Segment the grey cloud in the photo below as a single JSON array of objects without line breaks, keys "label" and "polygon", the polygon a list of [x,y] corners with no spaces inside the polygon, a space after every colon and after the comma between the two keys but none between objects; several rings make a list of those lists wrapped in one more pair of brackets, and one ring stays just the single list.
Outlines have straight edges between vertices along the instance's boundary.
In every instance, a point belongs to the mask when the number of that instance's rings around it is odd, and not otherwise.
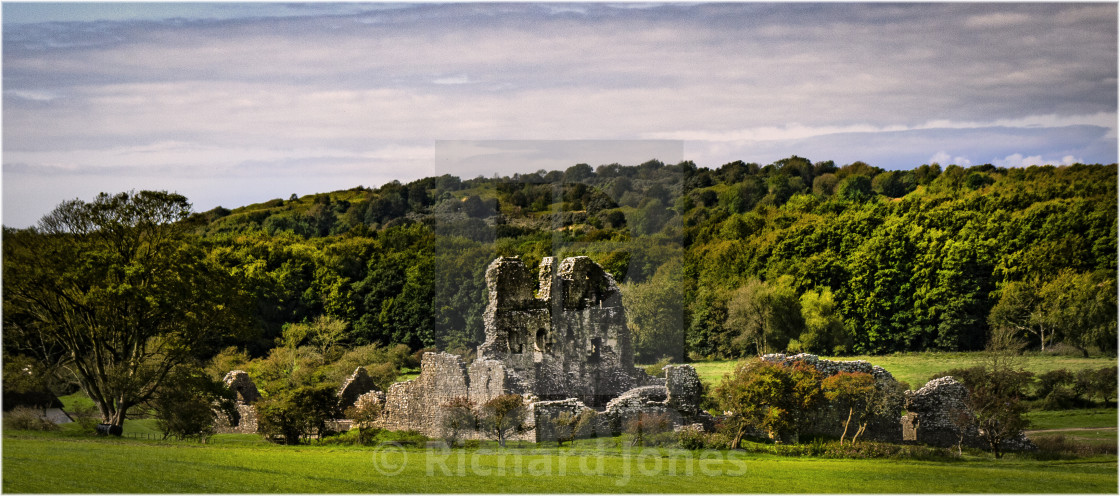
[{"label": "grey cloud", "polygon": [[[264,6],[177,19],[154,17],[123,21],[4,24],[4,159],[39,166],[79,167],[92,154],[111,162],[114,151],[173,141],[191,144],[152,164],[183,167],[199,161],[234,166],[246,150],[263,150],[260,165],[301,162],[309,168],[347,167],[371,148],[370,143],[429,144],[438,139],[627,139],[656,136],[709,135],[774,126],[912,128],[933,121],[969,121],[988,128],[998,121],[1051,115],[1067,120],[1116,112],[1116,4],[701,4],[635,5],[467,4]],[[776,158],[818,150],[817,158],[843,160],[857,149],[885,163],[911,163],[941,151],[983,162],[1012,155],[1051,157],[1063,150],[1084,150],[1085,156],[1115,161],[1115,125],[1110,140],[1050,126],[1016,149],[989,146],[974,129],[937,137],[929,130],[908,135],[871,133],[752,144]],[[719,146],[745,156],[711,155],[713,160],[754,159],[751,148],[735,140]],[[1013,141],[1024,134],[1012,130],[988,136]],[[955,140],[960,146],[930,150],[927,145]],[[142,161],[136,153],[122,151],[121,160]],[[317,149],[286,158],[292,148]]]}]

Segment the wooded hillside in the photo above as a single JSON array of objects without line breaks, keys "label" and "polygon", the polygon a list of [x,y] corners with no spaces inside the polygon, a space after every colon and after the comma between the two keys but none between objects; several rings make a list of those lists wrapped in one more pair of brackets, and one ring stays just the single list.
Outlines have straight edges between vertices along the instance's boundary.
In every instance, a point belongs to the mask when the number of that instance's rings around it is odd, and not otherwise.
[{"label": "wooded hillside", "polygon": [[413,182],[279,199],[229,210],[220,207],[188,219],[207,258],[228,269],[249,296],[247,338],[230,338],[216,346],[237,345],[259,356],[276,346],[285,326],[328,316],[347,324],[340,342],[352,346],[373,343],[466,352],[480,343],[486,297],[483,270],[496,255],[519,256],[532,268],[545,256],[588,255],[611,272],[625,290],[640,363],[663,358],[735,357],[789,348],[827,354],[980,349],[990,343],[1023,341],[1036,348],[1062,342],[1080,349],[1114,351],[1116,341],[1117,165],[1011,168],[924,165],[909,171],[886,171],[858,162],[841,167],[794,156],[765,166],[735,161],[712,171],[687,162],[673,165],[652,161],[636,166],[578,164],[563,171],[465,180],[447,175]]}]

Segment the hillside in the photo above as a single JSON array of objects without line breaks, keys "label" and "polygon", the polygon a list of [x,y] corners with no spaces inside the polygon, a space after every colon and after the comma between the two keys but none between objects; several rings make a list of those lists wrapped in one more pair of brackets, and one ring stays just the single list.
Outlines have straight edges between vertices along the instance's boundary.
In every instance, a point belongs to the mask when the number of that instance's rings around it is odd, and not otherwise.
[{"label": "hillside", "polygon": [[[1076,292],[1059,284],[1080,284],[1088,298],[1115,303],[1116,251],[1116,164],[1014,169],[926,165],[907,171],[886,171],[858,162],[841,167],[794,156],[765,166],[734,161],[712,171],[686,162],[672,166],[652,161],[636,166],[578,164],[564,171],[464,180],[449,176],[284,199],[196,214],[197,231],[214,257],[245,280],[256,297],[259,338],[248,346],[256,354],[270,347],[284,325],[326,314],[349,322],[347,339],[353,344],[380,342],[465,351],[479,344],[485,300],[483,270],[496,255],[520,256],[532,268],[545,256],[589,255],[615,276],[633,303],[658,300],[657,309],[634,308],[631,317],[640,359],[735,356],[787,347],[827,354],[981,349],[990,341],[992,311],[1008,291],[1030,289],[1034,296]],[[1115,348],[1115,309],[1110,320],[1059,340],[1081,349]],[[786,322],[751,315],[744,302],[761,301],[802,318]],[[1040,346],[1028,327],[999,334]]]}]

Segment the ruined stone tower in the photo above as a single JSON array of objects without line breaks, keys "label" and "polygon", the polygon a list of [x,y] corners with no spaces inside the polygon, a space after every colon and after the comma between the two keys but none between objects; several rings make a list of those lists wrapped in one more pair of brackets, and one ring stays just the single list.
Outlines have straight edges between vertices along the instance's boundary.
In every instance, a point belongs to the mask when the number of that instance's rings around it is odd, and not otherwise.
[{"label": "ruined stone tower", "polygon": [[[612,276],[586,256],[567,258],[557,265],[552,257],[543,258],[538,279],[534,278],[519,258],[497,258],[486,270],[489,301],[485,316],[485,341],[479,348],[479,357],[499,362],[520,379],[529,393],[544,401],[576,398],[591,406],[600,407],[621,393],[644,383],[645,375],[633,367],[628,328],[618,287]],[[533,294],[540,281],[538,295]]]}]

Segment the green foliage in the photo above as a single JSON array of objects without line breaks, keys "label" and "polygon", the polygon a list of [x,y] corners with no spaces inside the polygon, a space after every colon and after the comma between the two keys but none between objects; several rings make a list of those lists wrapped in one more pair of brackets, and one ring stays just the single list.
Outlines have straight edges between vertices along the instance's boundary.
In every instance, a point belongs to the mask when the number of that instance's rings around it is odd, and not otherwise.
[{"label": "green foliage", "polygon": [[153,411],[159,429],[165,439],[170,436],[180,439],[196,438],[202,443],[213,434],[216,417],[215,408],[222,410],[225,415],[232,416],[236,414],[233,403],[234,395],[222,382],[212,379],[201,368],[188,365],[181,365],[172,370],[157,392],[146,404]]},{"label": "green foliage", "polygon": [[[636,166],[608,165],[465,181],[450,176],[297,197],[191,215],[178,195],[145,192],[59,206],[72,212],[96,205],[104,212],[135,202],[102,233],[120,233],[146,206],[168,203],[158,233],[140,245],[168,249],[131,251],[152,256],[131,265],[106,246],[113,237],[74,231],[4,230],[5,354],[32,354],[58,379],[70,374],[57,366],[69,356],[53,342],[42,343],[43,318],[81,323],[63,308],[32,308],[28,302],[53,289],[58,274],[71,290],[87,291],[99,277],[113,283],[87,295],[99,313],[141,302],[144,291],[156,291],[152,309],[193,318],[193,329],[206,322],[206,336],[189,356],[205,359],[231,346],[207,371],[216,378],[234,367],[249,370],[267,396],[299,387],[338,381],[362,365],[388,383],[395,379],[391,358],[346,356],[349,351],[372,345],[462,352],[480,345],[486,302],[484,268],[496,255],[519,256],[532,268],[545,256],[590,255],[623,285],[639,361],[740,357],[756,351],[785,349],[795,339],[799,348],[820,354],[881,353],[933,350],[978,350],[988,345],[1027,352],[1071,346],[1083,353],[1115,353],[1116,234],[1116,165],[1011,168],[923,165],[912,170],[886,171],[858,161],[843,167],[794,156],[765,165],[734,162],[712,169],[653,161]],[[752,313],[735,292],[754,283],[755,297],[779,295],[784,310]],[[160,277],[177,284],[145,287],[143,267],[194,272],[194,279]],[[347,324],[313,341],[309,326],[321,321]],[[65,382],[51,378],[50,387],[66,390]]]},{"label": "green foliage", "polygon": [[91,202],[74,200],[62,203],[40,221],[36,229],[4,231],[4,312],[5,346],[35,355],[41,362],[66,369],[99,408],[104,422],[121,426],[129,409],[151,398],[171,369],[200,355],[216,351],[216,343],[245,331],[242,294],[230,272],[215,264],[195,238],[187,233],[190,205],[184,196],[165,192],[143,191],[113,195],[101,194]]},{"label": "green foliage", "polygon": [[805,329],[798,338],[804,350],[818,354],[843,354],[851,349],[851,339],[840,318],[831,290],[826,287],[818,290],[807,290],[800,296],[800,302],[802,317],[805,323]]},{"label": "green foliage", "polygon": [[670,262],[660,267],[652,278],[643,283],[628,283],[621,286],[623,301],[631,334],[631,342],[635,361],[647,363],[662,357],[668,357],[679,362],[683,360],[684,338],[682,279],[680,262]]},{"label": "green foliage", "polygon": [[299,444],[301,439],[306,436],[323,436],[326,432],[326,421],[337,417],[337,400],[335,396],[336,388],[329,385],[299,387],[276,397],[269,398],[257,403],[258,432],[267,439],[277,439],[286,444]]},{"label": "green foliage", "polygon": [[664,373],[663,369],[673,361],[669,356],[664,356],[654,363],[643,367],[643,371],[648,375],[654,377],[663,377]]},{"label": "green foliage", "polygon": [[792,278],[785,276],[775,281],[766,283],[752,279],[737,291],[728,303],[727,327],[739,331],[739,336],[734,340],[742,351],[754,350],[759,354],[785,350],[790,340],[799,337],[805,328],[799,300],[792,286]]},{"label": "green foliage", "polygon": [[952,376],[963,384],[970,392],[966,404],[973,414],[981,435],[987,442],[997,459],[1002,457],[1001,443],[1016,436],[1028,426],[1029,422],[1025,416],[1027,408],[1022,401],[1026,395],[1026,389],[1031,380],[1033,374],[1022,369],[1021,364],[1016,360],[1006,355],[991,353],[982,364],[967,369],[952,371]]},{"label": "green foliage", "polygon": [[444,412],[442,430],[444,440],[449,447],[455,446],[463,433],[476,429],[480,423],[476,411],[476,405],[466,396],[454,397],[442,406]]},{"label": "green foliage", "polygon": [[379,401],[359,400],[356,404],[348,408],[342,415],[346,418],[352,420],[353,426],[358,431],[358,440],[360,444],[367,445],[371,444],[374,438],[380,431],[376,424],[383,414],[385,404]]},{"label": "green foliage", "polygon": [[1058,340],[1075,347],[1086,357],[1090,347],[1114,352],[1116,337],[1116,295],[1115,280],[1096,274],[1072,272],[1068,269],[1063,269],[1048,280],[1014,281],[1005,286],[998,302],[993,307],[988,319],[994,332],[999,331],[1018,337],[1037,336],[1041,351],[1046,351],[1047,344]]},{"label": "green foliage", "polygon": [[732,437],[730,448],[737,449],[745,435],[752,429],[760,430],[776,441],[780,441],[797,432],[801,424],[823,398],[820,373],[814,368],[802,362],[789,366],[758,360],[739,362],[732,374],[726,375],[713,392],[720,409],[730,414],[723,422]]},{"label": "green foliage", "polygon": [[1063,368],[1049,371],[1038,375],[1034,392],[1034,397],[1041,400],[1043,408],[1052,409],[1066,409],[1084,406],[1098,398],[1106,405],[1117,393],[1117,370],[1116,366],[1097,369],[1084,369],[1074,372]]},{"label": "green foliage", "polygon": [[499,395],[488,401],[480,407],[479,420],[481,427],[498,441],[500,446],[505,447],[505,442],[510,434],[523,430],[528,413],[521,395],[515,394]]}]

